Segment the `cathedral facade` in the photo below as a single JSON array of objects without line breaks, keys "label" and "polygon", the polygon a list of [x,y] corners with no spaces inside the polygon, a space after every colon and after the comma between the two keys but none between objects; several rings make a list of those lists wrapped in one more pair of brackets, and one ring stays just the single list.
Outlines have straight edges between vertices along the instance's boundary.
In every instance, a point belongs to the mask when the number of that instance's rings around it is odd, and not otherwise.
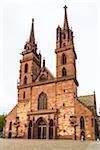
[{"label": "cathedral facade", "polygon": [[37,45],[35,40],[34,29],[34,19],[32,19],[31,31],[29,39],[24,46],[24,50],[22,52],[22,58],[20,61],[19,82],[17,87],[18,89],[18,102],[12,110],[7,116],[5,120],[4,133],[4,137],[9,138],[17,138],[40,139],[73,139],[77,140],[81,139],[85,140],[91,140],[95,139],[97,135],[96,118],[97,114],[96,113],[96,102],[95,93],[92,95],[82,96],[78,97],[77,91],[77,87],[79,86],[77,79],[76,72],[76,62],[77,56],[75,50],[73,38],[73,31],[69,27],[67,12],[67,8],[65,5],[64,10],[64,18],[63,27],[58,26],[56,30],[56,47],[55,51],[56,57],[56,76],[55,78],[45,64],[45,60],[43,60],[42,66],[41,63],[42,57],[40,53],[38,53]]}]

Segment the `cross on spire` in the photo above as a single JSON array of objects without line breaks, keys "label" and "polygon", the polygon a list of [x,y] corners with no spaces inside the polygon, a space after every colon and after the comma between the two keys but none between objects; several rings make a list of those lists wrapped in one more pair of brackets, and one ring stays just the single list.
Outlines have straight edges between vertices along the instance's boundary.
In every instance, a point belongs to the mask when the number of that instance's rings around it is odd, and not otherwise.
[{"label": "cross on spire", "polygon": [[63,29],[66,30],[67,30],[69,26],[68,25],[67,11],[67,6],[65,4],[64,9],[64,22]]},{"label": "cross on spire", "polygon": [[64,9],[67,9],[67,6],[65,4]]}]

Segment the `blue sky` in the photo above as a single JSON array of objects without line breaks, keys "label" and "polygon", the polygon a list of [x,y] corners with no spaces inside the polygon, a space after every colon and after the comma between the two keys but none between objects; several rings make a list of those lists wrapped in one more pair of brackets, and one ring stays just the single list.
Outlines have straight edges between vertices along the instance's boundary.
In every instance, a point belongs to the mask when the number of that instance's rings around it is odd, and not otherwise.
[{"label": "blue sky", "polygon": [[68,1],[62,0],[42,0],[44,1],[38,0],[5,0],[0,2],[0,113],[9,112],[17,102],[17,80],[19,77],[19,61],[21,57],[20,54],[23,49],[25,43],[29,37],[32,17],[35,19],[35,35],[38,46],[38,48],[41,52],[43,57],[45,57],[46,61],[46,65],[55,76],[56,61],[55,58],[55,53],[54,53],[56,45],[56,28],[58,25],[63,26],[63,22],[64,14],[63,6],[66,4],[68,7],[68,13],[69,25],[73,28],[74,34],[75,49],[77,54],[77,76],[79,83],[78,91],[78,95],[82,95],[93,94],[94,90],[96,93],[98,110],[100,107],[100,85],[99,87],[100,79],[100,47],[99,43],[100,35],[100,21],[99,16],[100,12],[99,7],[99,0],[66,0]]}]

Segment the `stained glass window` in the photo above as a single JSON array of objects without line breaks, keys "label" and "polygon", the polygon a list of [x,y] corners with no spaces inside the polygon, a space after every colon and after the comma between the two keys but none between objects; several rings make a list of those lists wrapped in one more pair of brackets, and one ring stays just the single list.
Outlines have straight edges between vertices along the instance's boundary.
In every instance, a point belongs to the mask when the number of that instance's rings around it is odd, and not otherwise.
[{"label": "stained glass window", "polygon": [[80,129],[84,129],[84,118],[85,117],[81,116],[80,121]]},{"label": "stained glass window", "polygon": [[45,109],[47,109],[47,95],[46,94],[42,92],[39,96],[38,101],[38,110]]}]

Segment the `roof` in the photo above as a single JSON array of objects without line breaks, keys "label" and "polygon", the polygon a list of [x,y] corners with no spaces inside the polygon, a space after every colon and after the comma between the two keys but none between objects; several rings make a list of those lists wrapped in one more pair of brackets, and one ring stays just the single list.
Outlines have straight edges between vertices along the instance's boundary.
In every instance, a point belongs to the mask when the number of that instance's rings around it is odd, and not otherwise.
[{"label": "roof", "polygon": [[16,104],[11,111],[7,114],[6,119],[16,108],[17,110],[17,104]]},{"label": "roof", "polygon": [[87,95],[83,96],[79,96],[78,99],[81,103],[88,107],[93,107],[94,105],[94,95]]}]

